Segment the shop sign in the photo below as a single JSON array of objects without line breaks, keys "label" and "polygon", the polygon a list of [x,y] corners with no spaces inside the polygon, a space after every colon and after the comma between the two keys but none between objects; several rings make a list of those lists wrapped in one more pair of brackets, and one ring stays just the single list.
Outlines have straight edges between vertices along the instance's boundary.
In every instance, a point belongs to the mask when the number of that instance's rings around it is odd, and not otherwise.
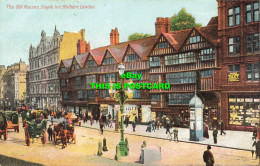
[{"label": "shop sign", "polygon": [[244,98],[237,98],[237,102],[244,102]]},{"label": "shop sign", "polygon": [[245,98],[245,102],[253,102],[253,98]]},{"label": "shop sign", "polygon": [[228,82],[236,82],[240,81],[239,73],[235,72],[237,73],[229,73],[228,76]]},{"label": "shop sign", "polygon": [[229,98],[229,102],[236,102],[236,98]]},{"label": "shop sign", "polygon": [[260,99],[254,99],[254,102],[260,102]]}]

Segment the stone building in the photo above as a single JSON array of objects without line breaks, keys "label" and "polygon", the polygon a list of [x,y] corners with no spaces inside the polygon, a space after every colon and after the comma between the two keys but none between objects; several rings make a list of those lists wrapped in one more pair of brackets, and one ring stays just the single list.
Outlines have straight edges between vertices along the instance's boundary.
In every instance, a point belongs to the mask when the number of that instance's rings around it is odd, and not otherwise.
[{"label": "stone building", "polygon": [[3,93],[4,97],[4,106],[9,107],[19,107],[24,103],[26,90],[26,72],[28,69],[28,67],[21,59],[19,63],[15,63],[7,67],[6,71],[3,77],[4,87]]},{"label": "stone building", "polygon": [[85,30],[83,29],[77,33],[69,32],[64,32],[63,36],[58,31],[55,26],[54,32],[52,36],[47,36],[44,30],[41,34],[41,39],[37,47],[30,46],[29,52],[29,56],[30,70],[28,73],[28,89],[29,87],[28,93],[29,101],[30,105],[36,107],[44,109],[57,109],[60,102],[60,96],[59,83],[57,75],[57,71],[59,64],[62,59],[66,59],[71,57],[77,54],[77,44],[78,40],[85,40]]}]

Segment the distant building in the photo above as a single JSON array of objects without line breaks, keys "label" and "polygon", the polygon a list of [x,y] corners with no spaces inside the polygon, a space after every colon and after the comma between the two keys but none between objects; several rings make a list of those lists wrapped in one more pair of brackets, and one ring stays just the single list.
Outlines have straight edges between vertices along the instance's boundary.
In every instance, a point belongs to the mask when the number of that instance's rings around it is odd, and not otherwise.
[{"label": "distant building", "polygon": [[0,65],[0,107],[2,108],[4,104],[3,105],[4,101],[4,88],[3,75],[5,74],[6,70],[4,65]]},{"label": "distant building", "polygon": [[79,33],[65,32],[62,36],[58,31],[55,26],[54,32],[52,36],[46,36],[45,30],[41,32],[41,38],[40,42],[37,47],[30,46],[29,53],[29,57],[30,69],[28,75],[28,89],[29,87],[28,96],[30,105],[33,106],[44,109],[57,109],[60,102],[60,96],[59,83],[57,75],[57,71],[61,60],[71,58],[72,56],[77,54],[77,44],[78,40],[85,40],[85,31],[83,28]]},{"label": "distant building", "polygon": [[15,63],[7,67],[7,69],[3,77],[4,87],[3,93],[4,95],[4,106],[9,107],[20,107],[24,102],[26,90],[26,72],[28,68],[28,67],[21,59],[19,63]]}]

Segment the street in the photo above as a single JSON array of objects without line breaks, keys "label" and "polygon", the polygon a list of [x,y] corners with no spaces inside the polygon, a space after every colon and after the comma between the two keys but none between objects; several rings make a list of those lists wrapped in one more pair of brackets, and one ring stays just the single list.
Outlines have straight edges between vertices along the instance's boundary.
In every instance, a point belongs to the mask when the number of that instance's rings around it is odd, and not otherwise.
[{"label": "street", "polygon": [[[120,139],[120,134],[113,131],[107,131],[105,127],[104,135],[101,135],[97,129],[84,126],[81,127],[75,126],[75,133],[77,136],[77,144],[71,143],[64,149],[62,149],[61,143],[58,145],[54,145],[53,141],[47,141],[47,144],[43,145],[40,139],[35,139],[31,146],[26,146],[25,141],[24,131],[20,123],[20,133],[16,133],[11,131],[8,132],[8,141],[0,140],[0,155],[11,157],[34,163],[46,165],[138,165],[141,151],[141,143],[145,140],[148,146],[160,146],[162,150],[162,160],[154,164],[167,165],[205,165],[202,156],[207,147],[206,145],[195,144],[183,142],[175,142],[163,139],[145,137],[141,136],[125,134],[125,138],[128,138],[129,144],[129,156],[123,158],[119,161],[115,161],[114,158],[116,151],[116,144],[118,144]],[[251,152],[249,151],[239,150],[212,146],[211,150],[214,156],[216,165],[257,165],[259,160],[251,159]],[[103,153],[101,157],[97,157],[98,142],[104,138],[108,139],[107,140],[108,151]],[[5,159],[1,158],[0,163],[2,165],[13,165],[5,162]]]}]

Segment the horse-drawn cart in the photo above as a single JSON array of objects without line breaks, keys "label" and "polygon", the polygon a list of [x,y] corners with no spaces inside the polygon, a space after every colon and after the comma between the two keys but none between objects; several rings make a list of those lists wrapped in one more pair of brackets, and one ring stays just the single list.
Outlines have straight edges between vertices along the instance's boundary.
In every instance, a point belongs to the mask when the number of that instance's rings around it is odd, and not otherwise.
[{"label": "horse-drawn cart", "polygon": [[4,112],[0,112],[0,139],[2,139],[2,134],[4,136],[4,140],[7,140],[8,136],[7,129],[7,120]]},{"label": "horse-drawn cart", "polygon": [[13,130],[19,133],[19,123],[18,112],[14,111],[5,111],[5,113],[7,121],[7,129],[15,129]]},{"label": "horse-drawn cart", "polygon": [[67,147],[67,143],[75,141],[74,142],[76,145],[76,134],[74,134],[74,127],[72,126],[67,126],[64,124],[60,123],[55,125],[54,124],[54,129],[53,136],[55,145],[57,145],[59,140],[60,140],[63,145],[63,149],[66,145]]},{"label": "horse-drawn cart", "polygon": [[39,138],[41,138],[42,143],[45,144],[47,140],[47,135],[46,131],[47,125],[47,113],[43,112],[45,111],[37,110],[32,113],[28,112],[28,114],[26,113],[27,118],[24,121],[25,138],[27,146],[30,146],[30,139]]}]

